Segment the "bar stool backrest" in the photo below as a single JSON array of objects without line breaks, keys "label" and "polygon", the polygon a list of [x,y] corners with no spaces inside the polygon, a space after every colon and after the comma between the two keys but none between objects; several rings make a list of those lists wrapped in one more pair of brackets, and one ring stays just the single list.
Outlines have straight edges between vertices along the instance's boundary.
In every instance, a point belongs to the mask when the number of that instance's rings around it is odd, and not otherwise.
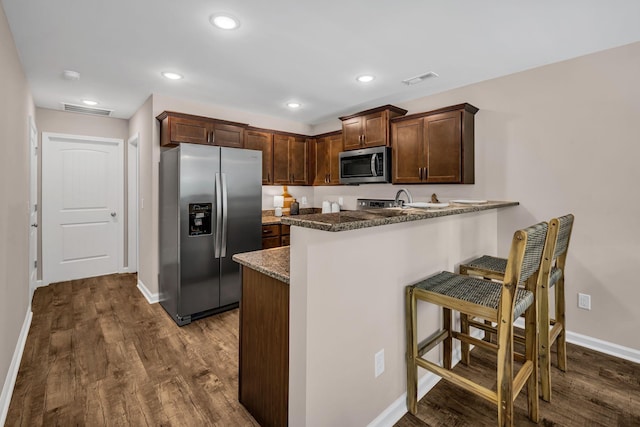
[{"label": "bar stool backrest", "polygon": [[[518,277],[517,285],[524,285],[531,276],[539,270],[544,249],[545,241],[547,236],[548,226],[548,222],[542,222],[521,230],[514,235],[514,240],[520,232],[525,235],[526,240],[520,273]],[[509,271],[511,257],[511,253],[507,265],[507,271]]]},{"label": "bar stool backrest", "polygon": [[553,258],[556,259],[566,254],[568,248],[573,225],[574,221],[574,215],[570,214],[558,218],[559,226],[557,241],[555,249]]}]

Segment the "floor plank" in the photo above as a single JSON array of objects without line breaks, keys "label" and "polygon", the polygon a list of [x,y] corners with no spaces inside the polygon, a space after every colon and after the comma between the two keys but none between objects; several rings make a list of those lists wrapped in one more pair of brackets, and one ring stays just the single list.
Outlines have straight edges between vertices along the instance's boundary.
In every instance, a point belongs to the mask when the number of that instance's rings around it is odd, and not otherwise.
[{"label": "floor plank", "polygon": [[33,317],[5,426],[121,426],[185,426],[258,426],[237,400],[238,374],[238,309],[203,319],[181,328],[176,325],[158,304],[149,305],[136,287],[137,279],[133,274],[119,274],[53,284],[36,290],[32,305]]}]

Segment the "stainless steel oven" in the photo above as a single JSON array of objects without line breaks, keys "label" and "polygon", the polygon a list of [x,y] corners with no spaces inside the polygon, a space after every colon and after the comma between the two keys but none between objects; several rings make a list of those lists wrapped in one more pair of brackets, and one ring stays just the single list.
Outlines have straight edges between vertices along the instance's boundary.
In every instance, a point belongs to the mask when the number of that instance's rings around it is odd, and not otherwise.
[{"label": "stainless steel oven", "polygon": [[372,148],[349,151],[339,153],[340,177],[340,184],[383,183],[391,182],[391,151],[389,147],[374,147]]}]

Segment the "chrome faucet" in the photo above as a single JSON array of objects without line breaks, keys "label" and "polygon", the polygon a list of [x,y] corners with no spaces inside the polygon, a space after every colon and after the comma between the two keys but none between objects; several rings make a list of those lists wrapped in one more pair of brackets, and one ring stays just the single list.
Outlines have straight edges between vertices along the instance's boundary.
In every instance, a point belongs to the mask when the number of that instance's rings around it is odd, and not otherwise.
[{"label": "chrome faucet", "polygon": [[409,191],[405,188],[401,188],[396,194],[394,204],[395,207],[402,207],[404,204],[404,202],[400,200],[400,195],[404,192],[407,198],[407,203],[413,203],[413,200],[411,195]]}]

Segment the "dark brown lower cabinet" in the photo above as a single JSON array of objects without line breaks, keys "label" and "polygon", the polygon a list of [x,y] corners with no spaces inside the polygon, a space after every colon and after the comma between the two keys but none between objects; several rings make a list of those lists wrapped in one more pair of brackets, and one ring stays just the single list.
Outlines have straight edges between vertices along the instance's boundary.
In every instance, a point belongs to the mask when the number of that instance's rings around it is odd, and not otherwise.
[{"label": "dark brown lower cabinet", "polygon": [[289,285],[245,266],[242,266],[242,295],[240,305],[239,393],[239,400],[262,427],[279,426],[288,426],[289,339]]}]

